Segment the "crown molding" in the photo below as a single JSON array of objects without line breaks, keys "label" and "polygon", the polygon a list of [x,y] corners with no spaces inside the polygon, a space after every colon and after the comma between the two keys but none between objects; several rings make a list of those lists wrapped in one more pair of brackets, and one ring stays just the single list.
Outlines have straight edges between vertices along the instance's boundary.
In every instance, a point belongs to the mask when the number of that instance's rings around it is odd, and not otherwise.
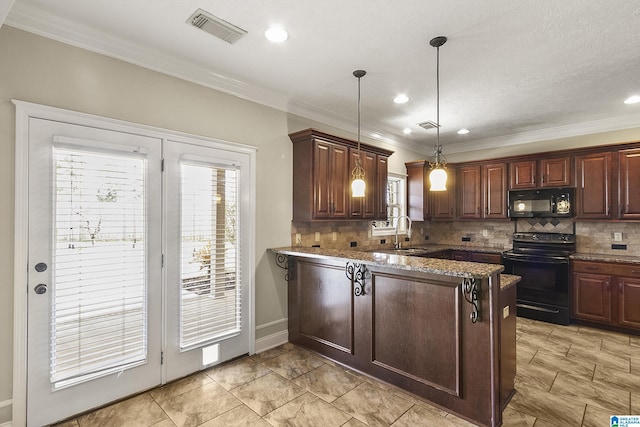
[{"label": "crown molding", "polygon": [[0,0],[0,26],[1,28],[3,24],[13,6],[15,2],[15,0]]},{"label": "crown molding", "polygon": [[459,143],[447,144],[446,148],[447,152],[453,154],[492,148],[529,144],[530,143],[575,137],[606,132],[610,132],[636,128],[640,128],[640,114],[634,114],[587,122],[561,126],[532,131],[492,138],[468,141]]}]

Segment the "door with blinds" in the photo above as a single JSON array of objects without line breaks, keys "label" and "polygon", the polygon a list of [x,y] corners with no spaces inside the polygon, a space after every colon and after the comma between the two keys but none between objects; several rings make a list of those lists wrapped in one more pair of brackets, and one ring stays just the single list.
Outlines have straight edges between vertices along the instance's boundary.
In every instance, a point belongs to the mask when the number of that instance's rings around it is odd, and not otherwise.
[{"label": "door with blinds", "polygon": [[250,158],[248,154],[192,143],[166,141],[164,147],[166,194],[166,247],[165,262],[167,285],[166,311],[168,321],[166,325],[167,346],[164,352],[166,376],[169,381],[204,367],[248,353],[250,341],[249,277],[244,277],[242,272],[248,271],[250,227],[240,227],[250,223]]},{"label": "door with blinds", "polygon": [[168,141],[168,137],[149,137],[133,131],[110,130],[34,118],[29,118],[29,240],[27,338],[27,423],[34,426],[45,425],[148,389],[251,351],[250,280],[251,251],[247,249],[251,243],[252,157],[248,151],[226,149],[196,140]]},{"label": "door with blinds", "polygon": [[32,118],[29,122],[29,222],[27,392],[27,420],[29,425],[44,425],[161,383],[161,215],[161,141],[153,138]]}]

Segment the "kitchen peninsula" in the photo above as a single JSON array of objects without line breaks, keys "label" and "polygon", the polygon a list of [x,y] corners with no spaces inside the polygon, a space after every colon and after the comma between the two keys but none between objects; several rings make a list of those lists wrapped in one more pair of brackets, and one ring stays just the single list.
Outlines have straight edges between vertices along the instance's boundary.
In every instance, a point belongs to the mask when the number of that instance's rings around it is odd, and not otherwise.
[{"label": "kitchen peninsula", "polygon": [[277,265],[287,269],[289,321],[289,341],[308,348],[349,367],[418,395],[479,425],[496,426],[502,423],[502,410],[514,392],[515,360],[515,277],[501,275],[501,265],[408,256],[390,253],[298,247],[274,248]]}]

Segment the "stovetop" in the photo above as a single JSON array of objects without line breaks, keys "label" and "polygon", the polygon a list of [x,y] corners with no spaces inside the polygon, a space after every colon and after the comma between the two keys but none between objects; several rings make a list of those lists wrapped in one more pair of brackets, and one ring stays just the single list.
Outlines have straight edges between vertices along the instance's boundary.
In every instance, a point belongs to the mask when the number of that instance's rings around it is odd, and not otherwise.
[{"label": "stovetop", "polygon": [[534,256],[561,257],[566,257],[575,252],[576,243],[574,234],[554,233],[546,233],[518,232],[513,234],[513,249],[507,253],[516,254],[525,254]]}]

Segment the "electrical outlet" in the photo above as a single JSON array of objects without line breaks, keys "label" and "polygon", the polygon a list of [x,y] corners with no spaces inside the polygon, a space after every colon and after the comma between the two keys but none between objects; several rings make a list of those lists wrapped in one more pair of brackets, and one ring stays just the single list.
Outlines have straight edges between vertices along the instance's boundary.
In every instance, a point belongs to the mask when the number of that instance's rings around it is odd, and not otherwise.
[{"label": "electrical outlet", "polygon": [[320,240],[320,234],[319,232],[315,232],[315,242],[319,242]]},{"label": "electrical outlet", "polygon": [[332,241],[337,241],[337,232],[332,232]]},{"label": "electrical outlet", "polygon": [[614,232],[614,241],[618,242],[622,241],[622,233],[620,232]]},{"label": "electrical outlet", "polygon": [[296,233],[295,238],[296,244],[300,245],[301,243],[301,235],[300,233]]},{"label": "electrical outlet", "polygon": [[483,229],[482,234],[483,237],[487,237],[488,235],[488,231],[487,229]]}]

